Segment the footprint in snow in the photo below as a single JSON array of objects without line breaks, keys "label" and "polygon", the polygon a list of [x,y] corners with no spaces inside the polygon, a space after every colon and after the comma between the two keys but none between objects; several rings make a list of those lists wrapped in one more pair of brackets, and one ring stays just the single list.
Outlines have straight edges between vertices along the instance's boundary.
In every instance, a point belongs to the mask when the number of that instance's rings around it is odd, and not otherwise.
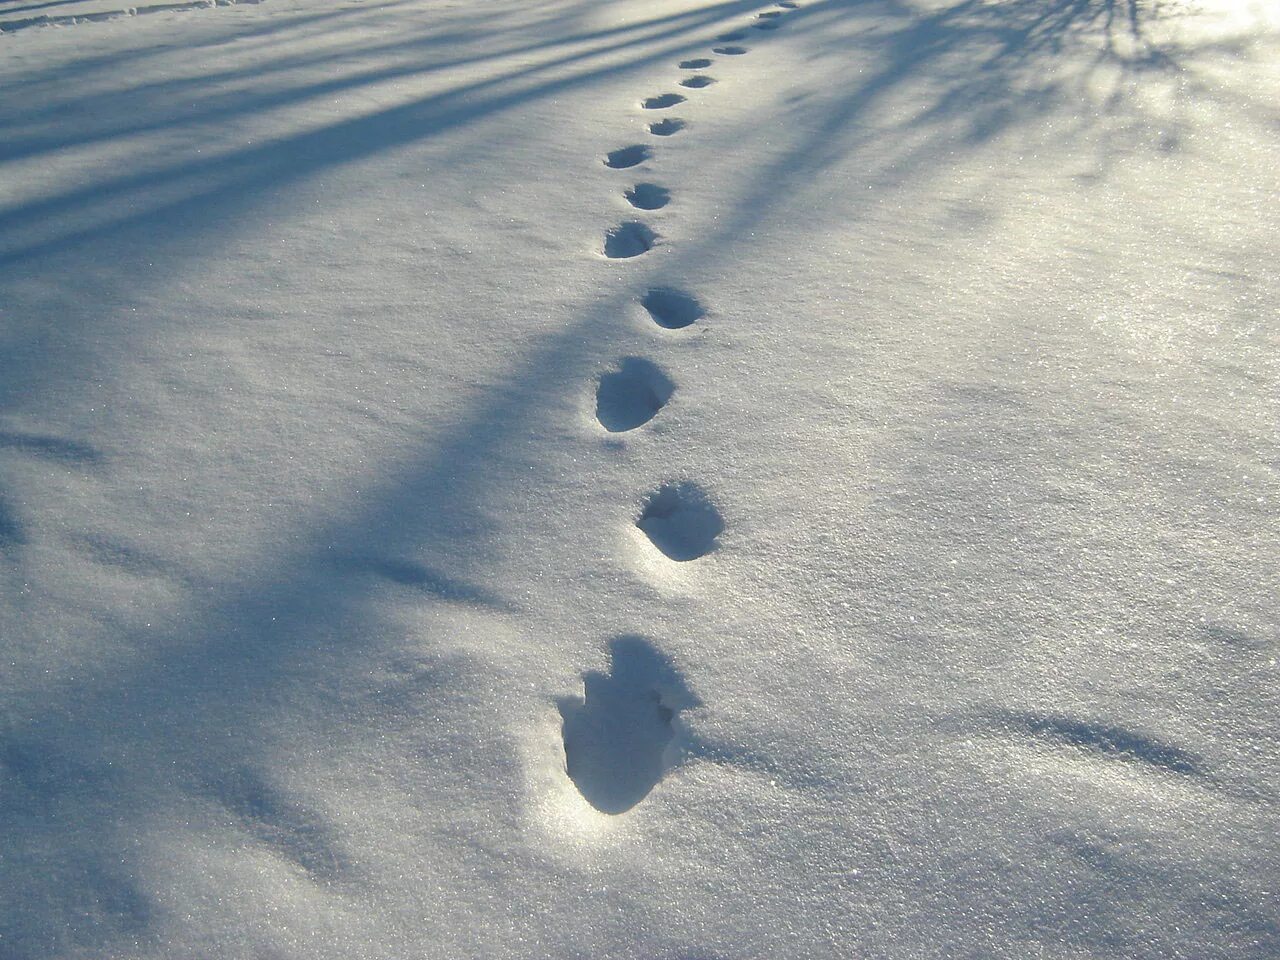
[{"label": "footprint in snow", "polygon": [[714,53],[730,56],[736,56],[746,54],[749,48],[735,45],[729,45],[714,48]]},{"label": "footprint in snow", "polygon": [[639,183],[624,192],[624,196],[633,207],[645,210],[655,210],[666,206],[670,200],[670,194],[667,189],[656,184],[650,183]]},{"label": "footprint in snow", "polygon": [[753,28],[764,31],[777,29],[780,25],[777,21],[771,20],[760,20],[752,24]]},{"label": "footprint in snow", "polygon": [[670,136],[685,128],[686,124],[683,120],[675,118],[665,118],[662,120],[653,122],[649,125],[648,129],[650,133],[656,136]]},{"label": "footprint in snow", "polygon": [[797,9],[799,5],[795,0],[778,0],[777,6],[787,9]]},{"label": "footprint in snow", "polygon": [[680,69],[704,69],[711,66],[713,61],[708,58],[698,58],[681,61],[678,65]]},{"label": "footprint in snow", "polygon": [[604,255],[611,259],[624,259],[637,257],[652,249],[658,239],[656,233],[645,224],[635,221],[627,221],[607,231],[604,244]]},{"label": "footprint in snow", "polygon": [[731,42],[743,40],[746,36],[745,32],[737,31],[716,36],[716,40],[722,42]]},{"label": "footprint in snow", "polygon": [[699,74],[682,79],[679,83],[683,87],[696,89],[700,88],[704,88],[716,82],[714,78],[707,75]]},{"label": "footprint in snow", "polygon": [[592,671],[583,675],[583,696],[562,699],[559,703],[567,774],[586,801],[603,814],[617,815],[628,811],[645,798],[678,761],[673,722],[679,711],[700,705],[668,658],[644,637],[623,635],[610,641],[610,673]]},{"label": "footprint in snow", "polygon": [[780,11],[766,11],[758,14],[756,19],[765,20],[774,19],[782,16],[784,14]]},{"label": "footprint in snow", "polygon": [[604,374],[598,381],[596,401],[596,416],[601,425],[612,434],[632,430],[652,419],[669,401],[675,390],[674,385],[661,369],[650,361],[637,357],[626,357],[619,361],[616,369]]},{"label": "footprint in snow", "polygon": [[700,302],[690,295],[671,288],[655,288],[648,291],[640,302],[657,325],[667,329],[679,329],[689,326],[704,316],[705,310]]},{"label": "footprint in snow", "polygon": [[665,556],[674,561],[685,562],[697,559],[714,549],[718,537],[725,527],[719,512],[702,488],[690,482],[673,482],[664,484],[647,498],[636,525]]},{"label": "footprint in snow", "polygon": [[615,169],[624,169],[635,166],[651,157],[652,153],[648,146],[636,144],[614,150],[609,153],[603,161],[606,166]]},{"label": "footprint in snow", "polygon": [[685,101],[685,97],[679,94],[673,93],[667,93],[661,95],[650,97],[641,102],[642,107],[649,110],[664,109],[669,108]]}]

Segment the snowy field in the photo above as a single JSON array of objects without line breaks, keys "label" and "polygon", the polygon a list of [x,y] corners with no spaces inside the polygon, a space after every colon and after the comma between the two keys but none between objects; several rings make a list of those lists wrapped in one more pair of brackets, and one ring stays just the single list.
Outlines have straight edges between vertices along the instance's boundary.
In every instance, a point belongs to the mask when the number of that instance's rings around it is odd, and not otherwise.
[{"label": "snowy field", "polygon": [[317,0],[127,5],[129,0],[0,0],[0,960],[860,960],[864,958],[1278,958],[1280,951],[1280,8],[1273,0]]}]

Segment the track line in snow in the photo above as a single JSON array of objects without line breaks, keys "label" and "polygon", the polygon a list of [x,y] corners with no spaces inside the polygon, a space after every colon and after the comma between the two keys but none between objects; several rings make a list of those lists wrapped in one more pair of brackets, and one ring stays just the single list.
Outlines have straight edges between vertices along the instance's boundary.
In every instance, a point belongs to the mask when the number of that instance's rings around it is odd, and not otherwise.
[{"label": "track line in snow", "polygon": [[169,12],[179,12],[233,6],[241,4],[258,4],[264,0],[189,0],[189,2],[164,3],[138,6],[106,11],[97,11],[79,14],[47,15],[4,21],[0,21],[0,34],[16,32],[34,27],[64,27]]}]

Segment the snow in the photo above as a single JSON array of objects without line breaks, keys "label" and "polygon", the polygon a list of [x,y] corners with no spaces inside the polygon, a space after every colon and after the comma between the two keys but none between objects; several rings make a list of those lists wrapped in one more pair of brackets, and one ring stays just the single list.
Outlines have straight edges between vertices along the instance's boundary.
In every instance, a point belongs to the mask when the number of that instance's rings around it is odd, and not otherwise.
[{"label": "snow", "polygon": [[713,0],[263,1],[84,20],[115,2],[0,3],[0,958],[578,958],[1273,957],[1280,951],[1278,382],[1280,14],[1245,0],[799,0],[795,7]]}]

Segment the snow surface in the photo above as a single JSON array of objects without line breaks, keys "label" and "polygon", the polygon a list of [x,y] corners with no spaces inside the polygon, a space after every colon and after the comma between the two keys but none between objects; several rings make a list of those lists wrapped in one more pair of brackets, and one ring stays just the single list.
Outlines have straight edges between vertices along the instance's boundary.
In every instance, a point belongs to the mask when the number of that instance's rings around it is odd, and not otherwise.
[{"label": "snow surface", "polygon": [[123,4],[81,0],[0,2],[0,958],[975,958],[1273,958],[1280,955],[1280,448],[1280,163],[1280,11],[1262,0],[803,0],[792,8],[729,0],[279,0],[83,20]]}]

